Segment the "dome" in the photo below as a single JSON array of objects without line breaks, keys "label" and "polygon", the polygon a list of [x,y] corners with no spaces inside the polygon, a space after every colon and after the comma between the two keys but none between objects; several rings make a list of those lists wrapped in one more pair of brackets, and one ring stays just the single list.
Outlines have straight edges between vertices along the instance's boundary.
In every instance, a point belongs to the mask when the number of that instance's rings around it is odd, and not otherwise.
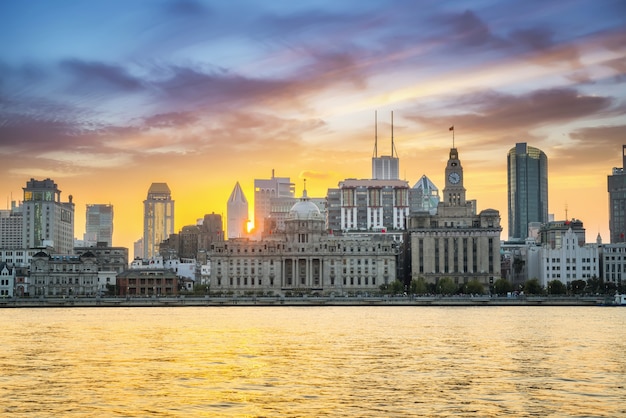
[{"label": "dome", "polygon": [[302,220],[324,220],[319,209],[316,205],[309,200],[306,194],[306,190],[305,189],[302,199],[298,202],[293,205],[288,214],[287,219]]}]

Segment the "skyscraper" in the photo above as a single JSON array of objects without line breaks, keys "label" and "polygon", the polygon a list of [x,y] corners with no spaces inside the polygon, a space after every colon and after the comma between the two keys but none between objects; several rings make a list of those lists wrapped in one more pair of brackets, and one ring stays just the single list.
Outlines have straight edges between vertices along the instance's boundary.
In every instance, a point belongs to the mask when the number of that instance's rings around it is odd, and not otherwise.
[{"label": "skyscraper", "polygon": [[532,222],[548,223],[548,160],[546,154],[539,149],[529,146],[525,143],[517,143],[515,147],[511,149],[507,155],[508,203],[508,224],[510,240],[524,240],[528,235],[528,225]]},{"label": "skyscraper", "polygon": [[626,174],[624,170],[626,167],[626,145],[622,146],[622,168],[613,167],[612,174],[608,176],[609,210],[609,219],[610,243],[619,243],[626,242]]},{"label": "skyscraper", "polygon": [[289,197],[293,198],[295,195],[295,184],[291,182],[289,177],[275,177],[273,169],[271,179],[254,179],[254,215],[255,233],[259,238],[265,229],[265,219],[271,214],[271,203],[272,198],[281,197]]},{"label": "skyscraper", "polygon": [[231,194],[227,203],[227,239],[237,238],[241,238],[247,235],[247,224],[249,219],[248,212],[248,202],[240,186],[239,182],[237,182]]},{"label": "skyscraper", "polygon": [[381,180],[399,180],[399,159],[395,151],[395,146],[393,136],[393,111],[391,114],[391,156],[378,156],[377,120],[375,120],[375,141],[374,154],[372,158],[372,179]]},{"label": "skyscraper", "polygon": [[74,245],[74,210],[75,206],[70,195],[67,202],[61,202],[61,192],[54,181],[48,178],[42,181],[31,179],[23,189],[24,193],[23,206],[23,224],[22,235],[24,248],[30,248],[48,246],[52,247],[57,254],[72,254]]},{"label": "skyscraper", "polygon": [[95,246],[99,242],[105,242],[110,248],[112,245],[113,223],[113,206],[109,204],[86,204],[86,228],[84,236],[85,245],[90,246]]},{"label": "skyscraper", "polygon": [[159,244],[164,240],[174,233],[174,200],[171,199],[171,193],[169,188],[166,183],[152,183],[148,191],[147,198],[144,202],[144,219],[143,256],[145,260],[159,255]]}]

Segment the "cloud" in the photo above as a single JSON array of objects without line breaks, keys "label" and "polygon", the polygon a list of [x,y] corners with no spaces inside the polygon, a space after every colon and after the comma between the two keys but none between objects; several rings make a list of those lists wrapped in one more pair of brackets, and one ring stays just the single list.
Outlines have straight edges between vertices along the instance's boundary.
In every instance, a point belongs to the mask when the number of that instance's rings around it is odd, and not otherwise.
[{"label": "cloud", "polygon": [[[575,161],[577,165],[606,166],[607,173],[610,166],[621,166],[622,164],[620,157],[622,146],[625,142],[626,134],[626,125],[604,125],[577,129],[568,135],[574,142],[566,148],[561,150],[559,157],[571,162]],[[612,163],[606,159],[611,155],[617,156]]]},{"label": "cloud", "polygon": [[96,89],[101,93],[116,94],[122,92],[136,92],[143,88],[142,83],[139,79],[129,74],[123,67],[99,62],[89,62],[77,59],[68,59],[60,62],[61,69],[65,71],[73,77],[70,91],[78,90],[84,92],[90,92]]}]

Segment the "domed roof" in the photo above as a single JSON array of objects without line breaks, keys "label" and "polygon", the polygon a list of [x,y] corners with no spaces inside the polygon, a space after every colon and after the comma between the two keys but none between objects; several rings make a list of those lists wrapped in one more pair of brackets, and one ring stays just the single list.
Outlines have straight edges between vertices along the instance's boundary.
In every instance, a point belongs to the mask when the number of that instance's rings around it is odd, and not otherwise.
[{"label": "domed roof", "polygon": [[288,214],[287,219],[298,220],[324,220],[319,209],[316,205],[309,200],[305,189],[301,200],[293,205]]}]

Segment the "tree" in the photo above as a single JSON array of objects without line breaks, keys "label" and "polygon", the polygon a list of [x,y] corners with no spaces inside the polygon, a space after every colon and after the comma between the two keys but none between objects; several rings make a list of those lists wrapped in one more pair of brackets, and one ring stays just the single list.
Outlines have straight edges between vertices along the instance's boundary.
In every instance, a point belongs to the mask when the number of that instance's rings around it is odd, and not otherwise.
[{"label": "tree", "polygon": [[453,294],[457,291],[457,286],[454,282],[450,277],[445,277],[440,279],[437,283],[436,288],[438,294],[449,295]]},{"label": "tree", "polygon": [[425,278],[419,277],[418,279],[414,279],[411,281],[410,288],[410,292],[413,294],[424,294],[428,293],[428,287],[424,279]]},{"label": "tree", "polygon": [[496,280],[494,284],[494,290],[496,294],[500,295],[504,295],[513,290],[513,286],[512,285],[508,280],[504,278],[499,278],[501,279]]},{"label": "tree", "polygon": [[604,283],[602,279],[597,277],[594,275],[593,277],[587,280],[587,283],[588,291],[595,294],[596,293],[600,293],[604,292]]},{"label": "tree", "polygon": [[399,280],[394,280],[390,285],[390,290],[392,294],[402,294],[404,291],[404,283]]},{"label": "tree", "polygon": [[566,286],[559,280],[553,280],[547,283],[547,290],[548,294],[553,295],[559,295],[566,294],[567,290]]},{"label": "tree", "polygon": [[575,280],[570,283],[572,293],[575,294],[580,294],[584,293],[587,283],[583,280]]},{"label": "tree", "polygon": [[464,286],[464,292],[470,294],[484,294],[484,285],[477,280],[475,279],[470,281]]},{"label": "tree", "polygon": [[538,295],[543,293],[543,288],[538,279],[537,278],[533,278],[526,281],[524,285],[524,290],[525,294]]}]

